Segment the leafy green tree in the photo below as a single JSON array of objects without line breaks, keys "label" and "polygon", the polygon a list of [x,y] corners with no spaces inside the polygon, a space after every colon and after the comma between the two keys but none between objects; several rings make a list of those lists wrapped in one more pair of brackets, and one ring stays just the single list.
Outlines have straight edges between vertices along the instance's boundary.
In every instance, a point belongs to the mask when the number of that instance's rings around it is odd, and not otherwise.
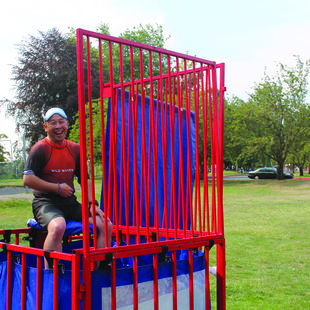
[{"label": "leafy green tree", "polygon": [[225,164],[233,166],[237,169],[242,165],[244,158],[244,152],[243,151],[246,146],[245,142],[248,132],[244,125],[246,113],[246,103],[238,98],[234,97],[230,100],[226,99],[225,104],[225,114],[224,123],[225,121],[224,129],[225,127],[224,136],[225,143],[224,154],[224,160]]},{"label": "leafy green tree", "polygon": [[310,162],[310,140],[309,131],[307,135],[303,137],[299,137],[299,141],[293,146],[291,151],[289,155],[288,156],[288,162],[292,163],[293,167],[297,166],[299,168],[300,176],[303,176],[303,171],[306,165],[306,164]]},{"label": "leafy green tree", "polygon": [[[43,121],[42,115],[51,107],[56,106],[60,106],[65,109],[70,123],[72,123],[72,118],[76,114],[78,109],[77,86],[77,75],[76,46],[74,42],[65,35],[61,34],[57,29],[54,28],[45,32],[39,32],[38,36],[30,36],[18,46],[19,54],[17,64],[12,67],[13,80],[16,82],[16,100],[2,100],[2,104],[6,104],[8,113],[16,118],[17,128],[23,127],[27,140],[32,144],[39,140],[44,134],[42,123]],[[94,79],[98,78],[98,68],[95,72]],[[94,89],[95,95],[98,95],[99,91]]]},{"label": "leafy green tree", "polygon": [[5,147],[1,144],[1,140],[8,139],[8,137],[4,134],[0,134],[0,162],[5,162],[7,161],[7,157],[5,156],[9,155],[9,153],[5,151]]},{"label": "leafy green tree", "polygon": [[279,179],[283,179],[283,170],[285,162],[289,153],[292,152],[292,148],[303,142],[301,138],[309,132],[309,108],[306,99],[310,62],[303,63],[298,56],[296,59],[296,66],[291,68],[282,64],[279,65],[279,71],[277,77],[270,77],[265,73],[263,81],[256,86],[253,93],[250,97],[250,102],[254,108],[254,118],[259,126],[252,127],[251,134],[248,144],[254,152],[263,154],[278,164],[277,170]]},{"label": "leafy green tree", "polygon": [[[163,48],[166,40],[164,37],[162,26],[158,26],[154,27],[150,25],[142,26],[141,23],[138,27],[134,27],[132,31],[128,29],[123,33],[118,36],[125,39]],[[95,160],[101,161],[101,129],[100,125],[101,119],[99,105],[98,96],[93,95],[92,106],[93,110],[92,112],[94,128],[93,127],[94,137],[94,156]],[[122,57],[123,75],[123,80],[127,82],[131,81],[130,54],[130,50],[125,44],[122,48],[123,59]],[[113,70],[114,82],[119,84],[120,78],[120,67],[119,46],[112,43]],[[109,51],[107,43],[103,42],[102,50],[103,56],[103,74],[107,77],[109,74],[109,67],[108,63],[109,55]],[[79,142],[79,120],[76,113],[69,137],[72,141]],[[134,77],[136,79],[140,79],[140,69],[139,65],[140,59],[140,50],[134,47],[133,54],[135,66]],[[148,64],[149,66],[149,55],[143,54],[143,71],[144,77],[149,77]],[[108,25],[102,24],[97,29],[98,32],[109,35],[110,33]],[[97,46],[91,44],[90,48],[93,59],[98,59],[98,53]],[[157,63],[154,59],[153,66],[153,76],[159,75],[159,69],[158,56],[157,58]],[[108,101],[104,99],[104,109],[105,121],[106,119],[107,106]],[[88,105],[87,103],[86,112],[86,124],[88,124],[89,117],[88,114]],[[167,70],[166,62],[164,59],[163,64],[163,70]],[[149,88],[146,86],[146,94],[148,95]],[[71,40],[74,41],[73,34],[71,32]],[[89,133],[89,128],[86,129]]]},{"label": "leafy green tree", "polygon": [[[15,100],[11,100],[5,99],[1,100],[1,104],[6,106],[8,113],[16,119],[17,129],[23,128],[26,138],[31,145],[37,141],[44,135],[42,114],[52,106],[60,106],[65,109],[68,116],[69,124],[74,124],[75,116],[78,110],[77,70],[76,51],[76,42],[75,35],[72,31],[67,35],[62,34],[54,28],[45,32],[39,32],[38,36],[30,36],[18,46],[19,55],[17,64],[12,66],[13,79],[16,83],[16,95]],[[154,27],[150,25],[144,26],[140,25],[132,30],[126,30],[122,36],[128,39],[134,40],[156,46],[162,47],[165,40],[163,36],[163,31],[161,26]],[[99,98],[99,75],[98,46],[91,46],[92,88],[92,98]],[[109,75],[109,69],[107,65],[108,56],[107,52],[103,56],[103,76],[105,81]],[[130,78],[130,72],[125,63],[127,64],[126,58],[130,57],[124,47],[124,75]],[[110,34],[109,28],[107,24],[101,24],[97,30],[105,34]],[[115,75],[119,74],[119,59],[114,59]],[[85,86],[86,100],[88,100],[87,81],[85,81]],[[71,129],[69,126],[69,134]],[[135,56],[137,52],[135,49]]]}]

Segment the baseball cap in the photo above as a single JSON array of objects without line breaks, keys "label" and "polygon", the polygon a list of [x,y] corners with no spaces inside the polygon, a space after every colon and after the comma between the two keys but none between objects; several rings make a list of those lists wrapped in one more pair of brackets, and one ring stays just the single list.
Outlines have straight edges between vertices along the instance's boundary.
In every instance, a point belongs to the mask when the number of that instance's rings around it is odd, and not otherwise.
[{"label": "baseball cap", "polygon": [[67,119],[67,116],[63,109],[62,109],[58,107],[54,107],[54,108],[49,109],[45,114],[43,117],[45,121],[48,121],[54,114],[58,114],[62,116],[63,118]]}]

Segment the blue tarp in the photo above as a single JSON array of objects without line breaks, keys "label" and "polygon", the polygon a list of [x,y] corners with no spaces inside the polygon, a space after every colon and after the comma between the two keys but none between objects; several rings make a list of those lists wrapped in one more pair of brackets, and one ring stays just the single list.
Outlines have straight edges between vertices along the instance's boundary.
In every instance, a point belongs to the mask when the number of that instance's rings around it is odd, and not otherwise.
[{"label": "blue tarp", "polygon": [[[129,189],[129,225],[133,225],[132,221],[133,205],[134,164],[133,131],[133,113],[131,108],[130,119],[128,115],[129,105],[129,91],[124,91],[124,113],[122,113],[121,95],[121,89],[116,94],[115,101],[119,107],[113,110],[119,112],[113,117],[117,123],[116,154],[116,164],[118,203],[120,195],[120,176],[124,174],[121,170],[121,144],[122,138],[121,127],[123,121],[125,125],[126,147],[126,157],[128,148],[128,131],[130,127]],[[164,131],[167,131],[167,143],[166,147],[167,155],[167,165],[166,169],[167,175],[167,199],[168,215],[170,220],[170,211],[172,203],[171,195],[172,175],[172,168],[174,165],[176,189],[175,187],[176,207],[178,209],[180,185],[179,179],[180,147],[179,124],[179,114],[178,107],[174,107],[174,161],[172,158],[171,138],[170,109],[170,104],[163,104],[164,108],[163,114],[165,115],[165,105],[167,106],[167,124]],[[190,203],[186,199],[186,184],[188,154],[187,153],[188,147],[190,148],[191,190],[193,186],[195,165],[195,117],[193,112],[190,113],[190,141],[187,140],[186,109],[183,109],[181,113],[182,117],[182,147],[184,178],[183,180],[185,205]],[[159,211],[159,223],[161,228],[165,202],[164,187],[163,145],[162,133],[163,129],[161,119],[162,115],[161,108],[157,109],[157,101],[154,100],[155,133],[158,137],[158,150],[157,195]],[[137,171],[139,206],[140,208],[141,191],[143,191],[143,205],[142,226],[146,227],[145,200],[145,189],[143,184],[141,188],[141,177],[142,139],[142,115],[143,109],[142,98],[139,94],[137,109],[137,149],[136,153],[137,163]],[[150,172],[150,186],[149,225],[154,226],[154,220],[155,186],[154,181],[154,164],[153,160],[154,152],[154,147],[151,141],[151,149]],[[146,159],[147,159],[146,168],[148,170],[150,122],[150,97],[145,97],[144,107],[145,125]],[[110,146],[111,124],[111,100],[108,107],[108,111],[106,135],[106,155],[107,181],[109,173],[109,161],[111,157],[109,153]],[[121,224],[126,225],[125,213],[124,182],[122,185],[122,208],[118,211],[122,213]],[[182,215],[182,211],[180,211],[180,229],[183,227]],[[190,211],[187,207],[188,216],[189,220],[188,225],[188,230],[190,227]],[[180,198],[180,210],[184,207]],[[102,194],[101,205],[103,205],[103,196]],[[122,114],[124,115],[124,120],[122,118]],[[114,184],[113,178],[111,183]],[[108,187],[108,181],[106,186]]]}]

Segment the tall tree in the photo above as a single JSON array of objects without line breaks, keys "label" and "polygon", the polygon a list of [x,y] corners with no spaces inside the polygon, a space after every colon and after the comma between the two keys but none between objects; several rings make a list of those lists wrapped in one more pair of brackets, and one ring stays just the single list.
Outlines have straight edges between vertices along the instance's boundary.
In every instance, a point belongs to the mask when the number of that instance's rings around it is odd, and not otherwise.
[{"label": "tall tree", "polygon": [[[65,109],[69,120],[69,124],[73,124],[78,110],[77,72],[76,51],[76,44],[75,35],[72,30],[67,36],[62,34],[54,28],[45,32],[39,32],[37,36],[30,36],[18,46],[19,55],[17,64],[12,67],[13,80],[16,82],[16,96],[15,100],[3,99],[0,103],[6,105],[8,113],[15,118],[18,131],[22,126],[28,140],[32,145],[45,134],[42,125],[42,114],[52,106],[60,106]],[[154,27],[150,25],[144,26],[140,25],[132,30],[126,30],[121,36],[127,39],[136,40],[142,43],[163,47],[164,38],[161,26]],[[99,98],[99,65],[97,47],[91,46],[92,58],[91,56],[92,76],[92,94],[93,98]],[[102,33],[110,34],[109,28],[107,24],[102,24],[96,29]],[[109,68],[104,65],[103,72],[104,78],[109,75]],[[119,68],[119,59],[115,59],[115,73]],[[124,74],[130,76],[130,72],[124,67]],[[103,60],[108,59],[107,55],[103,55]],[[85,92],[87,95],[87,85],[85,85]],[[70,133],[71,127],[68,128]]]},{"label": "tall tree", "polygon": [[77,99],[76,64],[76,47],[64,36],[57,29],[52,29],[45,32],[39,32],[38,36],[30,36],[18,46],[18,63],[12,67],[13,80],[16,82],[16,99],[12,101],[6,100],[7,112],[16,119],[18,130],[23,125],[27,139],[30,139],[32,144],[38,140],[44,133],[42,125],[43,120],[42,115],[50,106],[60,106],[64,108],[68,114],[69,120],[76,113]]},{"label": "tall tree", "polygon": [[[127,29],[124,33],[120,34],[120,37],[128,40],[135,41],[157,47],[163,48],[166,40],[163,34],[162,26],[157,25],[156,27],[149,25],[144,26],[140,25],[131,30]],[[96,154],[94,154],[95,160],[97,159],[101,160],[100,131],[100,112],[97,97],[93,94],[93,121],[94,127],[95,150]],[[131,81],[130,50],[128,46],[124,45],[122,47],[122,55],[123,77],[124,81]],[[120,80],[120,67],[119,46],[115,44],[112,44],[113,70],[114,83],[118,83]],[[103,42],[102,41],[103,67],[104,74],[109,75],[109,64],[107,61],[109,58],[109,49],[107,43]],[[69,138],[74,141],[79,142],[79,120],[76,114]],[[136,65],[134,72],[134,79],[140,79],[140,69],[139,65],[140,57],[140,52],[138,48],[134,48],[133,53],[134,61]],[[143,54],[143,63],[145,66],[143,70],[144,77],[149,77],[149,54]],[[97,31],[98,31],[104,34],[110,34],[108,26],[105,24],[98,26]],[[153,61],[153,76],[159,73],[159,67],[158,59]],[[91,48],[92,58],[97,60],[98,51],[96,46],[92,44]],[[105,114],[108,106],[107,99],[104,102],[105,110]],[[165,59],[163,64],[163,70],[167,70],[166,61]],[[146,87],[146,93],[148,96],[149,87]],[[86,112],[86,117],[88,120],[88,109]]]},{"label": "tall tree", "polygon": [[250,102],[255,108],[255,118],[259,125],[254,128],[252,137],[249,143],[255,152],[260,152],[276,162],[278,166],[277,170],[279,179],[283,179],[283,170],[286,159],[293,146],[302,142],[300,137],[305,136],[305,133],[309,131],[309,107],[306,100],[310,62],[303,63],[298,56],[296,58],[296,67],[291,67],[281,64],[279,66],[279,71],[277,77],[270,77],[265,73],[263,81],[256,86],[253,93],[250,97]]},{"label": "tall tree", "polygon": [[0,162],[5,162],[7,161],[7,157],[6,156],[10,154],[6,151],[5,152],[5,147],[1,144],[1,140],[4,140],[8,138],[5,134],[0,134]]}]

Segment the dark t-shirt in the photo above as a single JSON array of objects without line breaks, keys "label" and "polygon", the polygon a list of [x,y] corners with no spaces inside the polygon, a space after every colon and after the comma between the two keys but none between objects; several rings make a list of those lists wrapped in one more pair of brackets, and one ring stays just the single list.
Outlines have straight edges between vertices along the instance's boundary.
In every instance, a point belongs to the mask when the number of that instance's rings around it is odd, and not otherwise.
[{"label": "dark t-shirt", "polygon": [[[29,174],[33,173],[38,177],[48,182],[55,183],[66,183],[74,189],[74,176],[78,176],[78,181],[80,184],[80,149],[79,144],[66,140],[63,146],[60,147],[51,143],[46,137],[38,142],[31,148],[25,169],[24,174]],[[46,198],[50,199],[54,201],[67,199],[60,196],[56,193],[50,193],[40,192],[35,190],[34,193],[35,199]]]}]

